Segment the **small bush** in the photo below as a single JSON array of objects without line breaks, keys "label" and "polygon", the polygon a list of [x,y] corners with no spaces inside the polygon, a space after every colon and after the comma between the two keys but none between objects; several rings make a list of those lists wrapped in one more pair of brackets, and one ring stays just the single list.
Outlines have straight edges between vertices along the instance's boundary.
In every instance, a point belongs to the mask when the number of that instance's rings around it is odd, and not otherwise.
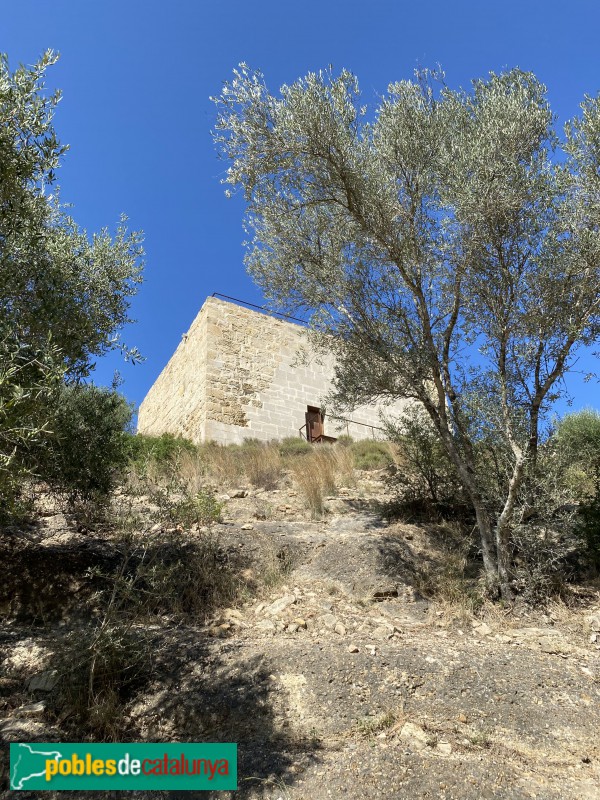
[{"label": "small bush", "polygon": [[596,492],[590,500],[580,506],[575,522],[574,533],[579,545],[578,549],[581,565],[584,570],[589,569],[596,573],[600,573],[600,481],[596,487]]},{"label": "small bush", "polygon": [[567,522],[558,530],[535,524],[515,526],[512,535],[512,540],[515,551],[514,568],[514,584],[521,597],[532,605],[544,605],[549,599],[564,594],[568,580],[572,578],[575,571],[573,559],[577,560],[578,543],[572,533],[572,525]]},{"label": "small bush", "polygon": [[259,570],[259,577],[265,587],[273,589],[282,583],[288,580],[290,575],[294,568],[295,562],[293,554],[288,550],[284,548],[278,548],[271,544],[263,554]]},{"label": "small bush", "polygon": [[483,585],[479,582],[480,564],[476,561],[472,539],[460,523],[445,523],[431,528],[431,535],[435,537],[441,552],[439,557],[432,560],[421,559],[415,563],[412,579],[415,589],[423,596],[445,606],[450,616],[459,617],[475,613],[483,603],[485,594]]},{"label": "small bush", "polygon": [[593,469],[600,464],[600,412],[589,408],[565,416],[558,422],[554,435],[559,450],[566,454],[574,462],[590,465]]},{"label": "small bush", "polygon": [[215,540],[207,534],[200,541],[184,542],[179,536],[171,534],[161,534],[149,543],[143,558],[137,563],[123,595],[127,604],[131,605],[137,616],[170,614],[205,618],[216,608],[234,605],[243,589],[242,581],[230,565],[228,559]]},{"label": "small bush", "polygon": [[164,467],[170,465],[183,453],[197,455],[198,449],[190,440],[167,433],[157,436],[141,434],[129,435],[128,440],[128,453],[131,460],[139,465],[151,460]]},{"label": "small bush", "polygon": [[288,437],[279,442],[277,446],[280,454],[284,457],[291,457],[308,454],[311,450],[311,444],[305,439],[299,437]]},{"label": "small bush", "polygon": [[209,526],[220,521],[221,517],[222,506],[211,493],[202,490],[194,495],[187,496],[172,506],[169,513],[173,522],[180,524],[185,528],[191,528],[195,523],[200,527]]},{"label": "small bush", "polygon": [[71,502],[101,500],[109,495],[124,471],[128,457],[128,429],[132,415],[132,408],[120,394],[115,391],[88,385],[72,385],[62,387],[53,410],[51,425],[52,435],[47,441],[45,447],[36,449],[31,456],[35,459],[38,475],[55,491],[66,494]]},{"label": "small bush", "polygon": [[394,424],[388,424],[388,433],[395,449],[396,462],[386,478],[386,484],[395,497],[389,505],[387,515],[400,517],[412,521],[426,520],[463,519],[471,515],[470,506],[466,500],[455,470],[448,458],[429,420],[422,411],[412,409]]},{"label": "small bush", "polygon": [[351,444],[351,448],[354,458],[354,462],[357,469],[366,470],[372,470],[381,469],[393,463],[394,459],[388,443],[383,441],[373,440],[362,440]]},{"label": "small bush", "polygon": [[600,412],[589,408],[566,416],[558,422],[552,438],[556,455],[561,466],[564,480],[576,498],[587,501],[595,494],[597,484],[600,480]]}]

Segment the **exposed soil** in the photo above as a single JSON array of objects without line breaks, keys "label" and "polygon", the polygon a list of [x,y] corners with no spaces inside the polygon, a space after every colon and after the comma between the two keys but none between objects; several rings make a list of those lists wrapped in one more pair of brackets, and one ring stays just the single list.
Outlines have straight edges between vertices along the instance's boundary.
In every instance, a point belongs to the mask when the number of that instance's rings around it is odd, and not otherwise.
[{"label": "exposed soil", "polygon": [[[545,610],[484,608],[478,618],[426,600],[419,595],[413,579],[417,566],[444,557],[435,527],[384,522],[371,508],[369,500],[377,489],[373,481],[360,492],[350,489],[330,502],[325,522],[310,521],[297,494],[285,488],[275,493],[250,492],[227,502],[225,521],[215,528],[222,549],[252,578],[271,558],[285,577],[270,590],[194,624],[167,617],[147,626],[153,645],[148,655],[152,678],[123,709],[132,741],[233,741],[239,744],[239,790],[219,797],[319,800],[326,798],[471,798],[595,800],[600,797],[600,635],[594,631],[600,607],[597,593],[580,591],[580,600],[571,609],[557,604]],[[73,741],[69,722],[47,713],[53,677],[44,671],[66,627],[82,625],[95,587],[85,570],[115,565],[115,552],[109,533],[89,530],[77,532],[63,516],[50,510],[28,529],[3,532],[4,562],[25,564],[27,571],[9,571],[11,586],[1,592],[8,619],[1,632],[0,735],[4,741]],[[196,793],[129,793],[130,797],[190,797]],[[23,790],[3,795],[24,798],[35,796]],[[55,583],[43,580],[51,568]]]}]

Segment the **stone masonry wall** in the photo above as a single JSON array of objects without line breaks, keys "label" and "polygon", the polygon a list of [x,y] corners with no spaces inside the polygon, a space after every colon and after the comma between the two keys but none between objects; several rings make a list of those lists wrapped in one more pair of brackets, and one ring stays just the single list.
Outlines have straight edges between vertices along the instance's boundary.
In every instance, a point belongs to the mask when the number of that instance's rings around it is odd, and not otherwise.
[{"label": "stone masonry wall", "polygon": [[197,315],[188,332],[183,337],[174,354],[160,374],[140,406],[138,416],[138,432],[153,435],[168,433],[185,437],[197,442],[203,441],[204,435],[206,404],[206,372],[208,347],[206,315],[201,312]]},{"label": "stone masonry wall", "polygon": [[[298,435],[300,427],[304,424],[307,405],[320,406],[331,385],[334,363],[332,356],[319,361],[310,355],[304,364],[298,352],[307,349],[306,332],[303,327],[215,298],[208,298],[177,350],[145,398],[139,410],[138,429],[140,433],[159,434],[165,432],[182,435],[196,442],[212,440],[222,443],[240,443],[248,437],[267,441]],[[325,432],[329,435],[348,432],[355,440],[381,435],[376,428],[380,426],[379,409],[373,406],[357,408],[349,417],[350,422],[339,423],[326,417]]]}]

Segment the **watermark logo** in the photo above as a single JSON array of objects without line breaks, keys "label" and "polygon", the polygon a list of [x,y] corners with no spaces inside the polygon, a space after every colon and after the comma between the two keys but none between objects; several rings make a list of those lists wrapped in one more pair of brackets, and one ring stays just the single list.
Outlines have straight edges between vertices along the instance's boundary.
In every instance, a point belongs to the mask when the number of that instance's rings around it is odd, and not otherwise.
[{"label": "watermark logo", "polygon": [[10,748],[10,786],[12,790],[42,791],[47,790],[135,790],[139,789],[206,790],[237,790],[237,745],[232,743],[133,744],[45,743],[11,743]]}]

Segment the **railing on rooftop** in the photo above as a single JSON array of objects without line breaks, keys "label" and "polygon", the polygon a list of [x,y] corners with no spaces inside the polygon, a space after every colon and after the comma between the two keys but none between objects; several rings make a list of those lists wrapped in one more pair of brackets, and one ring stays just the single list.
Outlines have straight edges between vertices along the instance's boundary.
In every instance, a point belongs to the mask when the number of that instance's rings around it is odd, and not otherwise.
[{"label": "railing on rooftop", "polygon": [[212,297],[224,299],[234,302],[243,306],[255,309],[267,315],[292,321],[304,325],[308,325],[307,321],[296,317],[272,310],[262,306],[217,292],[213,292],[211,296]]}]

